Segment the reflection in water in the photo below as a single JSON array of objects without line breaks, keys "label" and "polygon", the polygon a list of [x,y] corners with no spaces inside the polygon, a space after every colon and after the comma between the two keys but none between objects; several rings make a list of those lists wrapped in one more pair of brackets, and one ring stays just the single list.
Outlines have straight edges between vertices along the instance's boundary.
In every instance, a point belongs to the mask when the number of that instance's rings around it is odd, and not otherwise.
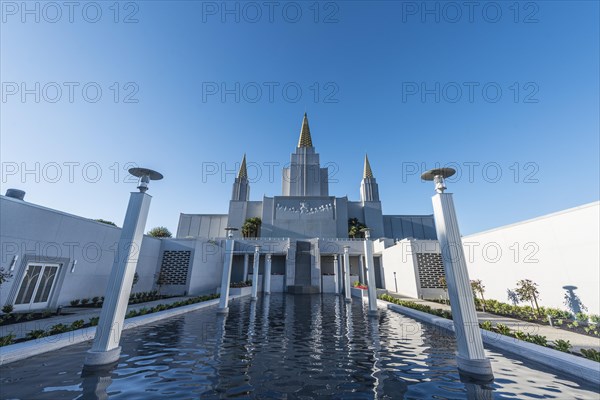
[{"label": "reflection in water", "polygon": [[216,308],[190,313],[126,332],[122,338],[123,355],[115,369],[80,373],[88,344],[77,345],[0,368],[0,397],[14,399],[143,399],[166,398],[172,399],[209,398],[369,398],[420,399],[569,398],[594,399],[598,397],[594,387],[564,376],[558,377],[551,372],[493,351],[486,351],[492,359],[496,380],[489,384],[461,380],[455,365],[455,341],[448,333],[380,308],[379,319],[368,318],[361,302],[345,303],[341,297],[330,295],[272,295],[254,302],[244,299],[231,303],[228,315],[216,315]]}]

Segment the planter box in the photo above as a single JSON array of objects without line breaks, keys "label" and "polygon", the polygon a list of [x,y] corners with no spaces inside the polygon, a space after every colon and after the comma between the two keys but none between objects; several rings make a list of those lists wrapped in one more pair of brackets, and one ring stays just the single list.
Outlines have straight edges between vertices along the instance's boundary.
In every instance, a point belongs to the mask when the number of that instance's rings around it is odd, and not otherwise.
[{"label": "planter box", "polygon": [[271,292],[274,293],[279,293],[284,292],[284,288],[285,276],[283,275],[271,275]]},{"label": "planter box", "polygon": [[333,275],[322,275],[322,293],[335,293],[336,291],[335,276]]},{"label": "planter box", "polygon": [[241,288],[230,288],[229,291],[229,295],[232,296],[244,296],[251,295],[252,291],[252,287],[243,287]]},{"label": "planter box", "polygon": [[363,301],[368,301],[368,290],[359,289],[354,287],[352,287],[351,290],[351,296],[354,297],[358,298],[362,298]]}]

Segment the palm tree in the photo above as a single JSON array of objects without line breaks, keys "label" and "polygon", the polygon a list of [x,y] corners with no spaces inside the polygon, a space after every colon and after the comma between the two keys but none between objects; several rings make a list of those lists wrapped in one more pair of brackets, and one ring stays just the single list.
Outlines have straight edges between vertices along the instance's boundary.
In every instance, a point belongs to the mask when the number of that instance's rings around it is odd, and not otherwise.
[{"label": "palm tree", "polygon": [[148,235],[155,237],[162,238],[171,238],[172,234],[166,227],[162,226],[157,226],[159,227],[152,228],[148,233]]},{"label": "palm tree", "polygon": [[530,301],[532,305],[532,309],[534,306],[539,317],[540,312],[538,303],[539,293],[536,283],[528,279],[524,279],[517,282],[517,287],[515,290],[515,292],[521,301]]},{"label": "palm tree", "polygon": [[485,286],[483,285],[481,280],[471,280],[471,286],[475,296],[476,298],[478,293],[481,297],[482,303],[482,308],[485,313],[485,297],[484,299]]},{"label": "palm tree", "polygon": [[241,228],[243,237],[245,238],[252,237],[260,237],[260,230],[262,223],[261,218],[257,217],[253,217],[245,220],[245,221]]},{"label": "palm tree", "polygon": [[359,222],[357,218],[350,218],[348,221],[348,236],[352,238],[360,237],[364,237],[364,232],[360,231],[367,228],[366,224]]}]

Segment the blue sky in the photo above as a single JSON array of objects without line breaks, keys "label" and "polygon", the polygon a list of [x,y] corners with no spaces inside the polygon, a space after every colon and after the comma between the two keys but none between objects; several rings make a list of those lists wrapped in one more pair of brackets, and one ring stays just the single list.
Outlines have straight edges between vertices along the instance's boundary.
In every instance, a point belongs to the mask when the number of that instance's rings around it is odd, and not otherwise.
[{"label": "blue sky", "polygon": [[27,190],[27,201],[87,217],[108,219],[122,224],[129,193],[136,185],[126,182],[125,168],[133,164],[160,170],[166,178],[150,185],[153,202],[147,227],[164,225],[175,232],[180,213],[227,213],[234,173],[244,152],[248,156],[252,200],[281,193],[281,170],[296,145],[303,112],[308,112],[314,142],[323,164],[331,167],[330,194],[358,200],[364,153],[368,151],[386,214],[431,214],[432,183],[419,180],[420,173],[437,165],[458,167],[460,175],[447,185],[454,194],[463,234],[472,233],[599,200],[599,36],[599,2],[480,2],[470,10],[461,2],[281,2],[277,3],[176,1],[104,2],[81,2],[71,11],[63,3],[27,2],[31,14],[24,10],[22,2],[2,2],[0,63],[2,87],[1,122],[2,191],[13,187]]}]

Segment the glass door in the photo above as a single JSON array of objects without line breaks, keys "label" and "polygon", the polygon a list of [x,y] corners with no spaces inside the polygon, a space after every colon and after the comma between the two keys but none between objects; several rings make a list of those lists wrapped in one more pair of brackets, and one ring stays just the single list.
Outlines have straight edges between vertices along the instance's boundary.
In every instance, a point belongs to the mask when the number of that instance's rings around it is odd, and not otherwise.
[{"label": "glass door", "polygon": [[27,267],[14,303],[14,307],[15,311],[27,311],[31,309],[41,309],[47,307],[49,300],[59,269],[59,265],[53,264],[31,263]]}]

